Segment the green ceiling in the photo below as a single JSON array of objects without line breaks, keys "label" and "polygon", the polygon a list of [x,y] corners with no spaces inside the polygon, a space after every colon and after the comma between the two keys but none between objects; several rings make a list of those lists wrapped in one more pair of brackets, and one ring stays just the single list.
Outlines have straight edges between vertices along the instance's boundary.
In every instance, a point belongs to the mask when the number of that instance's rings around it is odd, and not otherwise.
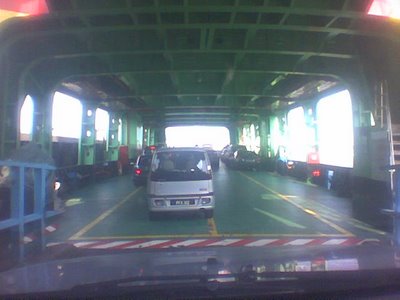
[{"label": "green ceiling", "polygon": [[276,101],[299,101],[325,89],[336,86],[358,69],[361,49],[377,42],[375,38],[389,25],[365,14],[371,1],[350,0],[128,0],[48,0],[50,15],[9,21],[0,33],[0,56],[6,53],[7,61],[11,66],[17,80],[22,73],[26,81],[26,89],[48,90],[56,87],[115,110],[134,110],[149,116],[165,117],[168,124],[209,122],[223,123],[230,119],[229,113],[246,113],[250,116],[267,109]]}]

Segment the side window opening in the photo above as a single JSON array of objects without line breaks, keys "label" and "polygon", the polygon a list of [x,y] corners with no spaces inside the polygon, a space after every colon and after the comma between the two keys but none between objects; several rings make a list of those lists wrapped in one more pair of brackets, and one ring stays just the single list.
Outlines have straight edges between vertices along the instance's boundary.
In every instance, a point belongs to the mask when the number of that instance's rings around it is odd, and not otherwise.
[{"label": "side window opening", "polygon": [[34,109],[34,104],[33,100],[31,96],[27,95],[21,108],[20,113],[20,140],[25,141],[30,141],[32,138],[33,123]]}]

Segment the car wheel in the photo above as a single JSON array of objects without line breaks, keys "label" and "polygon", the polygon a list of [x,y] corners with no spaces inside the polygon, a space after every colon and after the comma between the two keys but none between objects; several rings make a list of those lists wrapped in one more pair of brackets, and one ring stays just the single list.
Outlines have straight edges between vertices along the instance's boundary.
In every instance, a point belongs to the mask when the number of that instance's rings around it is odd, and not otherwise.
[{"label": "car wheel", "polygon": [[138,181],[134,181],[134,185],[137,187],[139,187],[144,186],[144,182],[143,182],[139,180]]}]

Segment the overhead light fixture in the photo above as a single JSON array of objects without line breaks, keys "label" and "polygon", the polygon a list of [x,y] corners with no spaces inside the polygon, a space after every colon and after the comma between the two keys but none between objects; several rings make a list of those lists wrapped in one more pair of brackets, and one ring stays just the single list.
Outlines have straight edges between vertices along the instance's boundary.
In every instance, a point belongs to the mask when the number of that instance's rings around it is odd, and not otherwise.
[{"label": "overhead light fixture", "polygon": [[272,86],[274,86],[284,79],[285,79],[285,76],[284,75],[280,75],[274,79],[270,84],[270,86],[274,87]]},{"label": "overhead light fixture", "polygon": [[46,14],[49,12],[47,4],[45,0],[15,0],[11,1],[0,1],[0,23],[10,18],[15,17],[22,17],[31,15],[35,15]]},{"label": "overhead light fixture", "polygon": [[310,96],[316,93],[320,93],[324,91],[337,85],[337,81],[317,80],[313,80],[304,85],[297,89],[286,95],[286,98],[294,99],[303,96]]}]

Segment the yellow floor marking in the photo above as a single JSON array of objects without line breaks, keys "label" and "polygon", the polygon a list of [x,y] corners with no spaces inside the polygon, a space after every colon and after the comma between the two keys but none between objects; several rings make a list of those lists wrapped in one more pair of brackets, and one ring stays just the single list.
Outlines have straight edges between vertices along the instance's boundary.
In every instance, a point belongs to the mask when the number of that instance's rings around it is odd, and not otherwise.
[{"label": "yellow floor marking", "polygon": [[77,239],[79,238],[90,230],[100,222],[106,218],[112,213],[120,207],[139,191],[143,188],[140,187],[129,194],[122,200],[114,206],[103,213],[98,217],[69,238],[71,240]]},{"label": "yellow floor marking", "polygon": [[202,238],[231,238],[235,237],[239,238],[243,237],[244,238],[278,238],[278,239],[283,237],[288,238],[343,238],[348,237],[348,235],[338,234],[275,234],[249,234],[245,233],[235,234],[220,234],[213,236],[209,234],[191,234],[169,235],[142,235],[120,236],[108,236],[90,237],[86,237],[82,236],[69,240],[118,240],[141,239],[157,239],[161,238],[174,239],[174,238],[179,239]]},{"label": "yellow floor marking", "polygon": [[320,213],[316,214],[319,215],[326,219],[338,222],[342,222],[344,221],[343,218],[339,218],[332,216],[332,215],[325,212],[324,213]]},{"label": "yellow floor marking", "polygon": [[358,228],[361,229],[372,232],[378,234],[382,235],[386,235],[387,233],[382,231],[371,228],[367,226],[359,225],[361,224],[352,224],[353,226]]},{"label": "yellow floor marking", "polygon": [[277,195],[273,195],[269,193],[267,194],[262,194],[261,197],[263,200],[272,200],[270,201],[277,200],[281,200],[280,197],[276,196]]},{"label": "yellow floor marking", "polygon": [[[297,207],[303,211],[308,214],[304,207],[290,199],[279,193],[267,187],[263,184],[249,176],[241,172],[239,172],[241,175],[247,178],[256,184],[260,186],[266,190],[278,196],[282,199],[288,202]],[[352,233],[341,227],[329,221],[317,214],[317,215],[312,216],[318,219],[320,221],[328,225],[343,234],[347,236],[354,236]]]},{"label": "yellow floor marking", "polygon": [[319,214],[323,216],[323,217],[334,221],[341,222],[345,221],[353,226],[358,228],[364,230],[382,235],[387,235],[387,232],[372,228],[371,226],[361,221],[337,212],[329,207],[323,204],[317,202],[313,200],[307,200],[313,202],[313,206],[314,205],[324,212]]},{"label": "yellow floor marking", "polygon": [[216,225],[214,218],[210,218],[212,219],[208,219],[207,221],[209,229],[209,234],[212,236],[218,236],[218,233]]},{"label": "yellow floor marking", "polygon": [[70,207],[76,205],[82,204],[84,203],[81,198],[73,198],[71,199],[70,199],[65,202],[65,206]]},{"label": "yellow floor marking", "polygon": [[256,208],[254,208],[254,210],[275,220],[286,225],[286,226],[298,228],[303,229],[307,228],[306,227],[298,224],[286,219],[276,215],[270,213],[260,209]]},{"label": "yellow floor marking", "polygon": [[[319,204],[321,210],[324,210],[324,213],[320,213],[320,215],[327,219],[333,220],[334,221],[341,222],[345,221],[353,226],[363,230],[371,232],[382,235],[386,235],[387,233],[383,231],[376,229],[373,228],[369,225],[358,220],[344,215],[338,214],[334,212],[329,208],[321,204]],[[304,210],[308,211],[308,208]]]}]

